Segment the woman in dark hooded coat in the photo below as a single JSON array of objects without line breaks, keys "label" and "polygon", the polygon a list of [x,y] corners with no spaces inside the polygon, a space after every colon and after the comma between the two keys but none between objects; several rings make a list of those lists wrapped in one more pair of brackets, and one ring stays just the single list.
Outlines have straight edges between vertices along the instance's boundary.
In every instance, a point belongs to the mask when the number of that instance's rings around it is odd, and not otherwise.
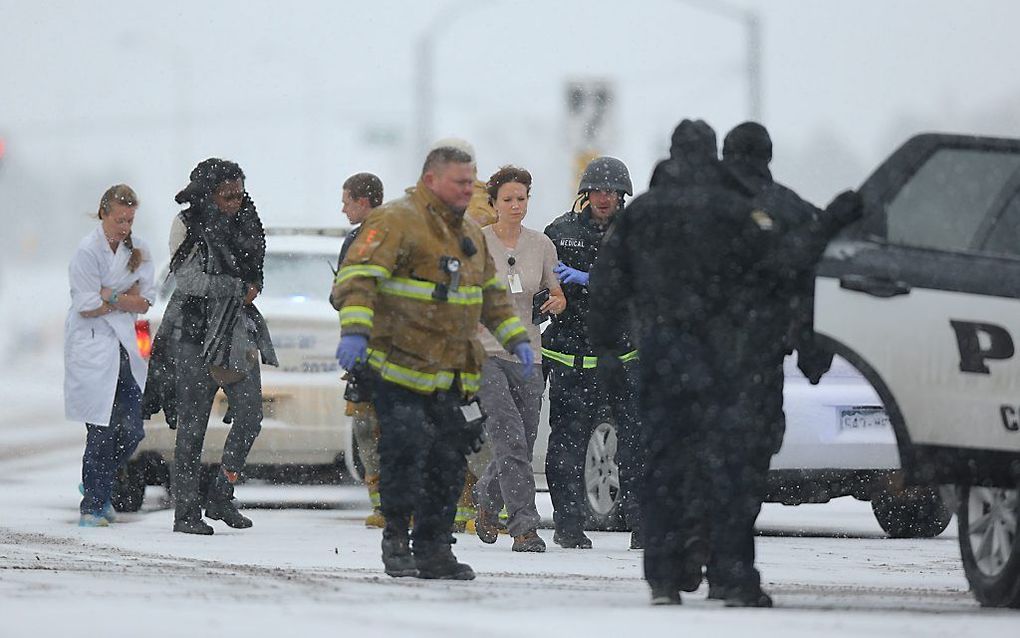
[{"label": "woman in dark hooded coat", "polygon": [[[262,424],[262,397],[259,359],[269,365],[278,365],[266,323],[252,302],[262,289],[265,248],[264,230],[252,200],[244,189],[244,173],[236,163],[212,157],[200,163],[191,173],[189,185],[176,196],[176,202],[189,206],[176,217],[170,230],[171,270],[176,285],[153,345],[144,412],[148,416],[162,409],[171,428],[177,429],[174,463],[175,532],[212,534],[214,529],[202,520],[201,509],[204,500],[206,516],[238,529],[252,526],[252,521],[239,513],[233,502],[233,488]],[[220,468],[203,499],[199,493],[202,448],[214,397],[222,387],[230,403],[225,421],[232,424],[225,441]]]}]

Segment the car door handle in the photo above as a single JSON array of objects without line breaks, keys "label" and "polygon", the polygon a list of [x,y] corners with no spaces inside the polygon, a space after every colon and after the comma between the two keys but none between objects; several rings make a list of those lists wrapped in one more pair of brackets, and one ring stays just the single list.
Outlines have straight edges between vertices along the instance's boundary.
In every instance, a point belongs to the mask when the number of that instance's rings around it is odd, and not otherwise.
[{"label": "car door handle", "polygon": [[904,282],[859,275],[846,275],[840,278],[840,284],[841,288],[865,293],[876,297],[887,298],[910,293],[911,287]]}]

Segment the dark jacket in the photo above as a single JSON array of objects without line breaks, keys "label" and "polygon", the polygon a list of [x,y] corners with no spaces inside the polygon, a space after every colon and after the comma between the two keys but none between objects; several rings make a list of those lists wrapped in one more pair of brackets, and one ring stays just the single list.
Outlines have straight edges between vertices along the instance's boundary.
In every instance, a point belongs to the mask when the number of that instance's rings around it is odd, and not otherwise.
[{"label": "dark jacket", "polygon": [[[338,274],[344,259],[350,247],[359,234],[361,228],[360,224],[350,230],[345,237],[338,255],[337,266],[334,273],[335,276]],[[331,291],[328,300],[331,305],[333,305],[334,297],[332,290]],[[335,283],[335,277],[334,276],[334,285]]]},{"label": "dark jacket", "polygon": [[[591,275],[589,328],[593,344],[597,349],[616,340],[623,317],[632,317],[644,361],[667,357],[672,370],[691,370],[690,386],[729,387],[736,391],[759,375],[762,367],[775,365],[773,342],[782,343],[789,318],[774,310],[788,303],[786,280],[813,267],[829,239],[819,221],[799,225],[788,223],[787,217],[802,216],[809,206],[790,192],[769,187],[758,193],[725,168],[714,156],[714,135],[708,127],[685,121],[678,148],[676,133],[670,158],[656,168],[651,188],[633,201],[607,236]],[[678,336],[685,344],[668,352],[646,350],[645,338],[662,330]]]},{"label": "dark jacket", "polygon": [[[600,227],[591,217],[590,207],[586,206],[579,212],[570,211],[557,218],[546,227],[545,233],[552,241],[556,248],[559,261],[570,267],[589,273],[597,258],[603,238],[608,228],[615,224],[624,211],[617,211],[607,227]],[[564,284],[562,288],[567,300],[567,307],[561,314],[553,316],[552,323],[543,334],[542,347],[564,354],[589,356],[598,355],[589,340],[587,322],[590,291],[588,287],[575,284]],[[620,332],[603,348],[608,353],[622,355],[634,349],[626,332]]]}]

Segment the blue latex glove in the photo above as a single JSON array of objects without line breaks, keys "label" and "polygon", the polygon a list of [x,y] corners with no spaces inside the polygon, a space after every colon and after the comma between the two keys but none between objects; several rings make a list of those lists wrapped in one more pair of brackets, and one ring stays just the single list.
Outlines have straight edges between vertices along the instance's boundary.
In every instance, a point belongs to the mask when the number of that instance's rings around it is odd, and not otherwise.
[{"label": "blue latex glove", "polygon": [[513,353],[521,362],[525,368],[525,376],[529,376],[532,374],[534,365],[534,355],[529,343],[527,342],[522,342],[513,347]]},{"label": "blue latex glove", "polygon": [[559,262],[557,266],[552,269],[561,283],[570,284],[578,284],[587,287],[589,280],[589,273],[575,269]]},{"label": "blue latex glove", "polygon": [[366,354],[368,342],[367,336],[356,334],[349,334],[342,337],[336,349],[336,358],[341,368],[348,370],[353,369],[358,362],[367,360]]}]

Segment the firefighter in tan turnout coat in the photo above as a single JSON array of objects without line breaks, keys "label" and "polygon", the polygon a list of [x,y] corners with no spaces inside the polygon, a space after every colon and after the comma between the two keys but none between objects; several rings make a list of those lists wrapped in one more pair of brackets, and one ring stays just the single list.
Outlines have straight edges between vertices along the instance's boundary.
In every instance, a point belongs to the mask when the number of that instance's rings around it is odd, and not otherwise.
[{"label": "firefighter in tan turnout coat", "polygon": [[[369,387],[380,424],[379,452],[381,509],[386,521],[382,544],[384,566],[391,576],[466,579],[475,577],[470,567],[457,562],[451,551],[451,529],[465,473],[465,455],[480,445],[483,418],[473,397],[479,387],[484,351],[475,336],[479,321],[488,328],[504,347],[530,365],[532,356],[525,329],[511,307],[504,284],[498,279],[479,226],[464,216],[474,182],[474,158],[460,149],[444,147],[429,152],[418,184],[402,199],[383,205],[370,215],[339,270],[333,290],[334,304],[340,311],[341,341],[336,354],[343,368],[356,371],[358,382]],[[409,546],[408,525],[413,513],[413,557]]]}]

